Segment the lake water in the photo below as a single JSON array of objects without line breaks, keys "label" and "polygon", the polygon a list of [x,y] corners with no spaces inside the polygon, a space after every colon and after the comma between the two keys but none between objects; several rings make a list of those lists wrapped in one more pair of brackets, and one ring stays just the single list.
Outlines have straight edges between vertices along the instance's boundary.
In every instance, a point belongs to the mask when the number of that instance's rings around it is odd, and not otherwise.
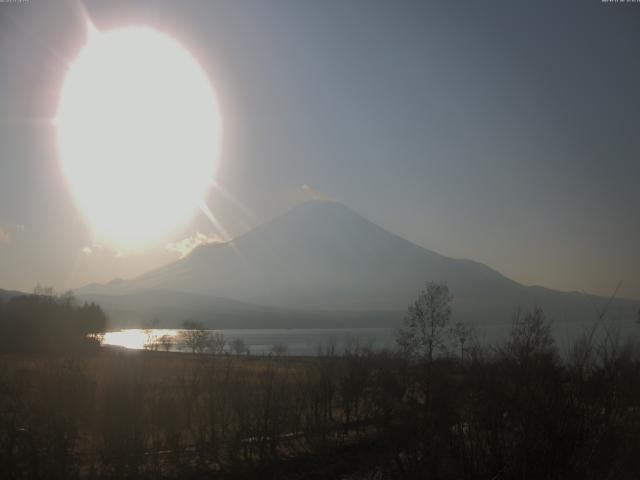
[{"label": "lake water", "polygon": [[[313,356],[331,349],[337,354],[343,353],[347,347],[357,345],[369,347],[374,349],[395,348],[395,328],[342,328],[340,329],[239,329],[211,330],[212,333],[219,332],[223,334],[227,344],[226,350],[230,350],[230,343],[237,339],[241,339],[252,355],[261,355],[271,353],[276,346],[284,347],[286,355],[299,356]],[[143,349],[159,342],[163,336],[171,341],[170,351],[186,351],[182,335],[185,330],[159,329],[127,329],[105,333],[103,344],[134,349]],[[566,352],[570,344],[594,324],[561,322],[553,324],[553,333],[560,352]],[[508,335],[511,327],[510,323],[474,326],[478,342],[483,345],[492,345],[504,340]],[[622,340],[635,339],[640,333],[640,326],[634,322],[611,322],[600,325],[596,332],[595,338],[603,338],[605,330],[605,326]],[[160,343],[158,350],[164,349]]]},{"label": "lake water", "polygon": [[[242,340],[249,351],[253,355],[269,354],[277,346],[286,348],[286,355],[303,356],[317,355],[322,348],[323,353],[332,348],[336,353],[342,353],[349,346],[361,345],[375,349],[392,348],[395,342],[394,329],[388,328],[345,328],[343,329],[238,329],[210,330],[211,333],[222,333],[227,344],[226,350],[230,350],[230,343],[237,339]],[[171,341],[170,351],[187,351],[183,339],[184,330],[158,329],[127,329],[105,333],[103,345],[119,346],[132,349],[144,349],[158,343],[158,350],[164,350],[161,340],[164,335]]]}]

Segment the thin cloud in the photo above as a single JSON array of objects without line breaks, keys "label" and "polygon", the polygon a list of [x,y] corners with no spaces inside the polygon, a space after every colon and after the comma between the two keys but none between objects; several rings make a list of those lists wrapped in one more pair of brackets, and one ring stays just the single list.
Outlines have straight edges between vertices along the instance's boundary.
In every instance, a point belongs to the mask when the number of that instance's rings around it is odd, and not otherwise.
[{"label": "thin cloud", "polygon": [[302,195],[304,200],[320,200],[331,201],[332,199],[328,196],[314,189],[306,183],[301,186]]},{"label": "thin cloud", "polygon": [[115,258],[120,258],[124,256],[124,254],[122,251],[113,249],[97,243],[81,248],[81,252],[86,256],[97,256],[99,255],[104,257]]},{"label": "thin cloud", "polygon": [[217,234],[212,234],[206,235],[198,231],[195,235],[175,242],[168,243],[165,248],[169,251],[179,253],[181,259],[185,257],[196,248],[203,245],[218,243],[225,243],[225,240]]},{"label": "thin cloud", "polygon": [[0,244],[8,244],[10,241],[10,237],[9,233],[2,228],[0,228]]}]

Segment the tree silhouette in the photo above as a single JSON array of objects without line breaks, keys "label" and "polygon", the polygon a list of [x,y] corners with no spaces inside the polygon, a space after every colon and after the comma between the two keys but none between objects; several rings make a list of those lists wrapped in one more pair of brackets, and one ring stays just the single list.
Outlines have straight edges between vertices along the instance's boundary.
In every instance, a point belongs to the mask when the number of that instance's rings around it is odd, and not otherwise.
[{"label": "tree silhouette", "polygon": [[402,327],[398,331],[396,340],[405,353],[422,357],[432,363],[436,350],[445,348],[445,329],[451,317],[452,311],[450,304],[453,298],[446,284],[442,283],[428,282],[414,303],[410,305]]},{"label": "tree silhouette", "polygon": [[98,343],[95,338],[106,330],[107,317],[99,306],[94,303],[85,303],[79,306],[72,292],[66,292],[58,296],[52,288],[39,286],[34,289],[34,294],[14,297],[9,300],[0,313],[0,349],[7,351],[35,351],[54,350],[65,351],[81,349]]}]

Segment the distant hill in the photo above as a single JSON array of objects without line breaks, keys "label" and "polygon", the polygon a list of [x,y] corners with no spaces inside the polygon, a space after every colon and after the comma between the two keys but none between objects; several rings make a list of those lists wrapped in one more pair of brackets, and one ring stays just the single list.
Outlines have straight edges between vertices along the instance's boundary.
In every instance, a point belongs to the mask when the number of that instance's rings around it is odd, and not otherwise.
[{"label": "distant hill", "polygon": [[[121,280],[105,285],[90,285],[76,292],[82,297],[105,295],[99,303],[109,302],[108,311],[121,303],[135,310],[150,309],[152,304],[183,305],[182,316],[195,304],[194,312],[212,311],[212,316],[221,315],[230,320],[236,318],[239,326],[243,326],[248,318],[261,317],[261,325],[280,324],[283,318],[300,318],[292,323],[301,326],[330,324],[330,319],[342,318],[348,323],[366,324],[368,317],[372,323],[396,323],[426,281],[445,281],[455,296],[454,311],[457,319],[483,322],[508,320],[517,306],[540,305],[558,319],[594,319],[594,305],[604,305],[603,298],[521,285],[483,264],[469,260],[446,257],[412,243],[374,224],[340,203],[316,200],[307,202],[227,243],[201,246],[185,258],[130,280]],[[618,318],[633,318],[640,305],[640,301],[616,300],[609,311]]]},{"label": "distant hill", "polygon": [[198,294],[166,290],[152,290],[120,295],[94,294],[79,294],[77,300],[97,303],[108,313],[110,329],[151,326],[154,321],[157,328],[179,328],[185,320],[194,320],[214,329],[253,328],[297,328],[311,326],[333,328],[348,326],[386,326],[398,319],[384,312],[349,312],[339,314],[319,311],[289,310],[266,306],[260,306],[238,301]]},{"label": "distant hill", "polygon": [[10,290],[6,290],[0,289],[0,302],[5,302],[9,300],[14,297],[24,295],[26,294],[23,292]]}]

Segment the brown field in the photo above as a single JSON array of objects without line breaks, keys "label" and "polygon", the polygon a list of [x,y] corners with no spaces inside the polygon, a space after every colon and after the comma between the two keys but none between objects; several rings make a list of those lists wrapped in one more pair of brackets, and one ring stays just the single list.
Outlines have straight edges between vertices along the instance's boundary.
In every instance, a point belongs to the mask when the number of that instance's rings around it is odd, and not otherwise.
[{"label": "brown field", "polygon": [[490,349],[475,347],[429,359],[356,348],[340,357],[305,358],[268,356],[263,357],[131,351],[108,348],[73,355],[45,354],[0,355],[0,479],[93,478],[97,479],[204,478],[425,478],[442,479],[545,478],[635,478],[640,471],[640,350],[635,345],[615,343],[610,339],[599,345],[576,343],[569,358],[560,359],[553,341],[539,331],[517,328],[508,342]]},{"label": "brown field", "polygon": [[221,356],[123,350],[115,348],[106,348],[91,355],[5,355],[0,358],[0,371],[4,387],[4,417],[22,418],[10,457],[5,458],[7,471],[17,478],[37,478],[42,465],[51,462],[61,469],[55,475],[89,477],[97,474],[107,478],[160,476],[179,477],[186,472],[207,472],[227,475],[238,469],[248,474],[256,468],[263,469],[277,461],[283,468],[287,460],[313,457],[319,448],[348,449],[372,436],[364,425],[349,429],[365,416],[344,411],[334,397],[338,371],[344,360],[336,358],[284,358],[225,355]]}]

